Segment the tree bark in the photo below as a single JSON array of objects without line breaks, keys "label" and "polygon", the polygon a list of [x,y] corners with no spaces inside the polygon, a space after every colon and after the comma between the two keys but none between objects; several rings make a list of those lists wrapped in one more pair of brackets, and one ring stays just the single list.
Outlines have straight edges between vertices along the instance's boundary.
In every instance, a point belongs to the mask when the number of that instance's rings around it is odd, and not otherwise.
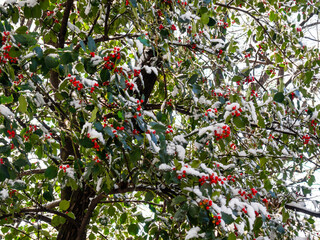
[{"label": "tree bark", "polygon": [[144,52],[145,56],[145,60],[141,63],[141,74],[143,78],[143,84],[140,78],[138,78],[137,83],[138,88],[139,90],[139,94],[137,94],[140,99],[144,96],[144,101],[145,101],[144,105],[147,103],[150,96],[154,88],[154,86],[158,78],[158,77],[152,70],[151,73],[147,73],[146,69],[142,67],[146,66],[150,66],[159,67],[161,66],[160,56],[157,56],[155,52],[151,49],[150,49]]},{"label": "tree bark", "polygon": [[[86,238],[86,229],[87,225],[83,226],[82,226],[81,222],[82,223],[85,217],[87,211],[90,204],[90,198],[94,197],[95,193],[94,192],[91,188],[86,185],[85,185],[83,189],[79,189],[72,192],[72,193],[70,201],[70,206],[68,210],[68,211],[72,212],[75,216],[75,221],[80,225],[76,226],[74,224],[67,220],[64,224],[60,226],[59,233],[57,237],[57,240],[73,240],[78,239],[85,240]],[[83,229],[80,228],[85,228]]]}]

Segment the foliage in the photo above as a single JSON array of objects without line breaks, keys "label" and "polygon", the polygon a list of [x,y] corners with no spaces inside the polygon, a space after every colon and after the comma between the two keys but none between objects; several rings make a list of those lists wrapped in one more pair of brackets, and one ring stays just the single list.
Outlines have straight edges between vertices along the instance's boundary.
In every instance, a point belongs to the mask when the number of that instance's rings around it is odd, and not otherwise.
[{"label": "foliage", "polygon": [[295,214],[291,209],[309,214],[299,203],[309,196],[316,181],[315,173],[319,168],[319,106],[317,98],[319,84],[319,48],[305,45],[307,30],[318,24],[308,24],[317,17],[320,2],[264,0],[233,0],[229,2],[212,0],[151,0],[147,1],[137,0],[112,1],[108,0],[77,1],[41,0],[37,1],[8,1],[1,7],[0,106],[0,229],[5,239],[187,239],[293,239],[302,233],[316,240],[314,219],[307,215]]}]

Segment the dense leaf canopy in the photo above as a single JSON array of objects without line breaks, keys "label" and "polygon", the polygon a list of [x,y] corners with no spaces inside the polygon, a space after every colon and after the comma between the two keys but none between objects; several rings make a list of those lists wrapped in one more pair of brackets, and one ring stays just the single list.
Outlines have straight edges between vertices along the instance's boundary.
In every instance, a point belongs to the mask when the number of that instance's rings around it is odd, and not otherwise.
[{"label": "dense leaf canopy", "polygon": [[7,0],[0,9],[0,33],[2,37],[0,55],[0,232],[4,239],[206,239],[295,239],[298,235],[318,239],[313,218],[320,215],[305,205],[316,183],[316,173],[320,166],[319,155],[319,64],[318,12],[320,2],[301,0],[233,0],[227,1],[205,0],[69,0],[65,1],[53,0]]}]

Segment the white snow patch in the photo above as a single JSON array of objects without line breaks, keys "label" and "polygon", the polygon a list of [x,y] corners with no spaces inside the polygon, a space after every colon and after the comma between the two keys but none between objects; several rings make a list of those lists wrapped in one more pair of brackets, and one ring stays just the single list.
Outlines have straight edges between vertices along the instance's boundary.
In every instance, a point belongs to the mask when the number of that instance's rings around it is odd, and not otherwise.
[{"label": "white snow patch", "polygon": [[156,146],[156,145],[152,140],[150,134],[146,134],[146,136],[152,149],[157,153],[159,153],[160,149],[160,147]]},{"label": "white snow patch", "polygon": [[187,240],[190,239],[194,238],[199,237],[198,232],[201,230],[200,227],[194,227],[192,228],[188,231],[185,239]]},{"label": "white snow patch", "polygon": [[9,197],[9,193],[7,189],[2,189],[0,192],[0,199],[4,200]]},{"label": "white snow patch", "polygon": [[165,170],[163,171],[168,170],[172,170],[172,167],[168,165],[163,163],[164,164],[159,165],[159,170]]},{"label": "white snow patch", "polygon": [[35,101],[36,99],[35,104],[36,102],[37,107],[40,107],[46,104],[45,103],[43,96],[38,92],[36,92],[35,97],[36,97]]},{"label": "white snow patch", "polygon": [[75,179],[75,172],[73,168],[66,168],[66,172],[67,176],[73,179]]},{"label": "white snow patch", "polygon": [[75,109],[82,108],[80,107],[85,107],[85,104],[81,102],[83,101],[81,100],[72,100],[70,103],[70,105],[75,107]]},{"label": "white snow patch", "polygon": [[81,133],[82,134],[84,133],[87,128],[87,133],[90,134],[90,136],[89,134],[90,139],[95,139],[95,138],[99,139],[100,142],[104,144],[105,144],[105,141],[103,137],[102,133],[98,132],[94,129],[93,130],[92,123],[86,122],[83,127]]},{"label": "white snow patch", "polygon": [[139,55],[142,55],[143,51],[143,45],[139,40],[135,40],[136,46],[137,46]]},{"label": "white snow patch", "polygon": [[36,55],[36,53],[32,52],[22,57],[22,60],[30,58]]},{"label": "white snow patch", "polygon": [[86,8],[84,13],[86,14],[84,15],[88,15],[90,13],[91,7],[91,2],[89,1],[88,0]]},{"label": "white snow patch", "polygon": [[81,32],[79,28],[71,23],[69,22],[68,21],[68,26],[70,30],[74,32],[79,33]]},{"label": "white snow patch", "polygon": [[10,118],[14,117],[14,115],[9,108],[4,105],[1,104],[0,107],[0,113],[5,116],[5,117],[9,119]]},{"label": "white snow patch", "polygon": [[155,75],[158,76],[158,72],[157,68],[148,66],[145,65],[144,67],[147,73],[150,74],[152,73],[150,72],[154,72]]},{"label": "white snow patch", "polygon": [[203,195],[200,190],[198,186],[193,187],[195,188],[187,187],[186,186],[183,190],[195,193],[200,199],[204,199]]},{"label": "white snow patch", "polygon": [[102,183],[103,178],[101,178],[103,177],[99,178],[97,182],[96,190],[98,193],[101,189]]},{"label": "white snow patch", "polygon": [[180,145],[176,145],[176,149],[178,158],[182,160],[184,160],[185,156],[185,152],[186,152],[184,147]]}]

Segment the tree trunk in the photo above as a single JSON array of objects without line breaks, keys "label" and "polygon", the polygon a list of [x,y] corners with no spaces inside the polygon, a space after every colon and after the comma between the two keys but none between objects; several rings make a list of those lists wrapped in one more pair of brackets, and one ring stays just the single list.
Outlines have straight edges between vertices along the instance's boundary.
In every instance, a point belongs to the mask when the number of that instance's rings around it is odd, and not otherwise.
[{"label": "tree trunk", "polygon": [[[80,230],[80,226],[84,218],[86,211],[87,210],[90,203],[90,198],[94,197],[95,193],[94,192],[91,188],[86,185],[85,185],[83,189],[79,189],[72,192],[71,196],[70,205],[68,211],[72,212],[75,216],[75,221],[78,225],[76,226],[71,222],[67,220],[66,223],[60,226],[59,233],[57,237],[57,240],[68,240],[81,239],[85,240],[86,238],[86,230],[82,231],[78,231]],[[82,232],[82,236],[78,236],[78,234],[81,234]]]}]

